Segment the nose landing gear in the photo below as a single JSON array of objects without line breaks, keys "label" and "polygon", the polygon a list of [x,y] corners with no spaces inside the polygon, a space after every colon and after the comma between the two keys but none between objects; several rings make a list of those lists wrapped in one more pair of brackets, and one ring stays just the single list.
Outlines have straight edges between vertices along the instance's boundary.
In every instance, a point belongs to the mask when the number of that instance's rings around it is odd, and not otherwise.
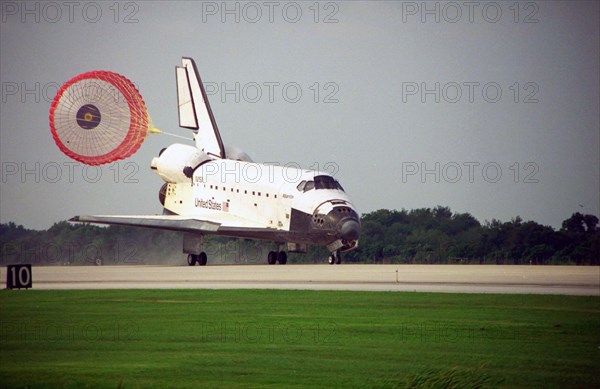
[{"label": "nose landing gear", "polygon": [[341,264],[341,255],[340,250],[335,250],[337,251],[332,252],[329,257],[328,259],[328,263],[331,265],[337,264]]}]

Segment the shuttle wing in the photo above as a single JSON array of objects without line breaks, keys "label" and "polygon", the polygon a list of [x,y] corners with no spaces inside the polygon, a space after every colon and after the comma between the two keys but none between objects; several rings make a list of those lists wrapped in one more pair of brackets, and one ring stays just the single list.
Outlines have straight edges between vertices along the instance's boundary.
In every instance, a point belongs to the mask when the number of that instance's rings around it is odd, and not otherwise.
[{"label": "shuttle wing", "polygon": [[120,225],[143,227],[176,231],[210,233],[216,233],[220,225],[220,223],[175,215],[157,215],[153,216],[139,215],[124,216],[110,215],[83,215],[73,217],[68,221],[75,222],[79,222]]},{"label": "shuttle wing", "polygon": [[215,215],[214,220],[203,220],[187,216],[175,215],[88,215],[75,216],[68,221],[77,222],[141,227],[183,232],[190,232],[202,234],[217,234],[225,236],[244,238],[269,239],[278,236],[279,230],[272,228],[267,228],[256,224],[252,222],[232,215],[223,214],[219,215]]},{"label": "shuttle wing", "polygon": [[209,154],[219,158],[225,158],[225,151],[221,137],[197,68],[193,59],[184,57],[182,60],[182,67],[176,67],[177,94],[178,98],[179,118],[179,123],[180,127],[192,129],[196,134],[196,144],[198,148]]}]

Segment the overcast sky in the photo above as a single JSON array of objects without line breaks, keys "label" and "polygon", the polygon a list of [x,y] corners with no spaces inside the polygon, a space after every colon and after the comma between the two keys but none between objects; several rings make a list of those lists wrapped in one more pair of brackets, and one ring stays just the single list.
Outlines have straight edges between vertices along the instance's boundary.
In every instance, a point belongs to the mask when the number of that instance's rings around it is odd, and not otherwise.
[{"label": "overcast sky", "polygon": [[422,2],[178,2],[29,2],[3,2],[0,29],[0,74],[2,89],[0,124],[0,158],[2,162],[0,220],[40,229],[79,214],[153,214],[162,212],[157,193],[163,181],[149,170],[150,162],[160,149],[179,140],[159,134],[148,138],[136,155],[117,164],[91,170],[63,155],[53,141],[48,124],[49,107],[58,86],[78,74],[91,70],[110,70],[126,76],[138,86],[157,128],[187,136],[189,131],[178,128],[174,68],[183,56],[194,57],[204,81],[209,85],[210,100],[224,142],[244,149],[254,160],[323,168],[337,166],[335,173],[361,213],[375,210],[448,206],[455,212],[469,212],[482,222],[495,218],[506,222],[518,215],[556,228],[575,211],[599,215],[600,128],[599,123],[599,2],[474,2],[470,3]]}]

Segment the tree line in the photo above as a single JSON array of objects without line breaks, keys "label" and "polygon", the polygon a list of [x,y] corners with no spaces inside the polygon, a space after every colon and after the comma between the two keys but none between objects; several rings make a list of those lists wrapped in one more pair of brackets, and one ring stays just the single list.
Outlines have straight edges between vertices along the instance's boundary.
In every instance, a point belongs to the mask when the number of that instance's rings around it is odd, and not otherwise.
[{"label": "tree line", "polygon": [[[563,222],[559,230],[517,217],[508,222],[493,219],[482,224],[469,213],[453,213],[447,206],[409,210],[379,210],[361,215],[362,231],[358,249],[344,255],[344,261],[351,263],[442,264],[541,264],[600,265],[600,231],[598,217],[577,212]],[[185,264],[185,256],[181,251],[182,238],[180,233],[150,229],[118,226],[100,227],[87,224],[76,224],[62,221],[43,231],[31,230],[11,222],[0,225],[1,264],[24,263],[51,265],[86,265]],[[275,248],[267,242],[206,236],[205,247],[210,263],[265,263],[268,251]],[[324,247],[312,246],[307,254],[289,254],[290,263],[324,263],[328,254]]]},{"label": "tree line", "polygon": [[482,224],[469,213],[454,213],[447,207],[438,206],[434,208],[425,208],[408,211],[380,210],[365,214],[361,217],[362,233],[359,248],[346,256],[349,261],[359,261],[366,259],[375,262],[402,263],[439,263],[514,264],[555,264],[600,265],[600,230],[598,226],[598,216],[575,213],[563,222],[559,230],[530,221],[524,221],[518,216],[507,223],[493,219]]}]

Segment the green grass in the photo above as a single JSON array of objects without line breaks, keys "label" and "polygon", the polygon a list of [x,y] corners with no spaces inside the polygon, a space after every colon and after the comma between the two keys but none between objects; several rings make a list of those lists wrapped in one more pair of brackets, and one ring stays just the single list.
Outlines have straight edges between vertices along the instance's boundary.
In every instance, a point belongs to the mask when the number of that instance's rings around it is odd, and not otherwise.
[{"label": "green grass", "polygon": [[0,291],[0,387],[221,387],[358,387],[362,388],[449,387],[600,387],[600,299],[596,297],[513,295],[477,295],[413,293],[284,291],[280,290],[141,290],[33,291]]}]

